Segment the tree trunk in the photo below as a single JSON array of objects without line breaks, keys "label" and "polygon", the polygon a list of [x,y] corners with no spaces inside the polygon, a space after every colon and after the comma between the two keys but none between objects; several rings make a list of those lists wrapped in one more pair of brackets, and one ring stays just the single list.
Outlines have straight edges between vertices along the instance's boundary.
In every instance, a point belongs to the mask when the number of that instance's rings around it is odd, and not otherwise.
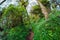
[{"label": "tree trunk", "polygon": [[41,10],[45,17],[45,19],[48,19],[48,12],[45,6],[38,0],[37,1],[38,5],[40,5]]},{"label": "tree trunk", "polygon": [[34,32],[33,34],[32,30],[30,30],[28,36],[27,34],[26,40],[33,40]]}]

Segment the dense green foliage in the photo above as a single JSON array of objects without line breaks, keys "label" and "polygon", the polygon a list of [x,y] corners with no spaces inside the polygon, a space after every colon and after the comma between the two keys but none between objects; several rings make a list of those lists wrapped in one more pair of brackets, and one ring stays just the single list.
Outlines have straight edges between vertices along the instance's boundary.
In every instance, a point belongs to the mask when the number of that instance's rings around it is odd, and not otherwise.
[{"label": "dense green foliage", "polygon": [[58,11],[55,12],[55,10],[52,14],[51,12],[48,20],[43,20],[45,19],[38,20],[40,21],[36,23],[38,24],[33,24],[35,25],[34,28],[35,26],[34,31],[35,33],[34,40],[60,40],[60,35],[59,37],[60,33],[60,30],[59,32],[60,28],[60,21],[57,20],[60,20],[60,18],[58,16],[60,12]]},{"label": "dense green foliage", "polygon": [[[4,33],[2,39],[5,40],[26,40],[27,36],[31,34],[29,34],[30,32],[30,28],[34,34],[33,40],[60,40],[60,11],[54,10],[52,10],[49,14],[49,18],[45,20],[44,17],[44,16],[41,11],[41,9],[39,5],[35,5],[35,6],[31,8],[33,8],[31,12],[32,15],[28,15],[27,11],[25,6],[28,4],[24,5],[23,2],[24,4],[24,0],[22,3],[22,0],[21,1],[21,3],[17,6],[11,5],[8,7],[3,9],[2,13],[4,14],[1,15],[0,24],[0,28],[1,26],[4,30],[3,31]],[[48,1],[44,0],[46,1],[43,1],[41,0],[41,1],[45,6],[47,3]],[[46,2],[46,4],[44,3],[45,2]],[[48,7],[47,5],[46,7]],[[35,15],[35,16],[34,17],[34,15]],[[32,18],[32,16],[33,16],[33,17]]]},{"label": "dense green foliage", "polygon": [[[29,22],[27,17],[27,12],[26,9],[24,8],[24,6],[17,6],[15,7],[14,5],[10,5],[8,8],[4,10],[3,14],[2,14],[2,19],[1,19],[1,22],[5,21],[5,23],[4,24],[2,24],[3,26],[2,26],[4,29],[6,34],[7,33],[6,37],[7,37],[7,40],[20,40],[21,39],[21,40],[25,40],[26,37],[29,32],[28,27],[27,26],[29,26]],[[6,38],[4,40],[6,40]],[[19,35],[21,35],[19,36]],[[6,21],[5,20],[6,20]]]}]

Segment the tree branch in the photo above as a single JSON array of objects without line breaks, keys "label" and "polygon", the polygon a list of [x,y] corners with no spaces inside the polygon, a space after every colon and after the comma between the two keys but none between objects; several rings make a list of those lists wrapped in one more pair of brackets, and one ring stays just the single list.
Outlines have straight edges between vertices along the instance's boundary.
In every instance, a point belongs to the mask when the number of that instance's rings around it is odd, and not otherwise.
[{"label": "tree branch", "polygon": [[6,0],[3,0],[0,4],[0,5],[4,3]]},{"label": "tree branch", "polygon": [[41,8],[42,13],[44,14],[46,20],[48,17],[48,12],[46,7],[38,0],[37,1]]}]

